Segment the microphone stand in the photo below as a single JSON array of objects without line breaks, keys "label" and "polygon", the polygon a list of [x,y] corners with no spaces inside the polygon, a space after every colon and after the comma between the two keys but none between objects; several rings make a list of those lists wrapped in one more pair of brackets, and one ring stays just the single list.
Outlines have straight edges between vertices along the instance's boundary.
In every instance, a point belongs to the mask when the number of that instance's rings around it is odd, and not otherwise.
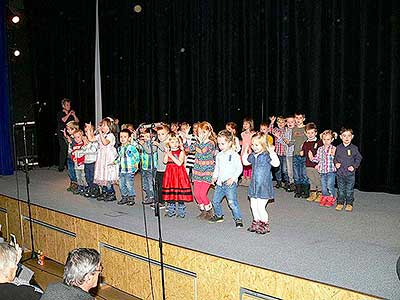
[{"label": "microphone stand", "polygon": [[[160,202],[159,196],[158,189],[156,189],[155,178],[153,171],[152,170],[152,179],[153,189],[155,193],[155,217],[157,217],[158,227],[158,240],[160,256],[161,281],[162,287],[162,299],[164,300],[166,299],[165,292],[165,283],[164,272],[163,251],[163,247],[162,232],[160,214],[159,202]],[[153,170],[154,164],[153,157],[154,153],[153,150],[153,146],[151,143],[150,147],[151,163],[151,169]],[[150,133],[150,141],[153,141],[153,130],[157,124],[153,123],[151,124]]]},{"label": "microphone stand", "polygon": [[35,125],[34,121],[29,122],[26,120],[28,115],[36,103],[29,105],[28,111],[24,114],[22,123],[15,123],[13,126],[13,134],[14,152],[15,168],[17,173],[17,161],[16,152],[15,129],[16,126],[22,126],[23,133],[24,153],[24,168],[23,172],[25,173],[25,181],[27,197],[27,201],[29,221],[30,230],[31,248],[31,253],[30,257],[21,262],[26,261],[35,257],[35,250],[34,243],[33,228],[32,213],[31,206],[30,191],[29,186],[30,182],[29,171],[29,162],[27,150],[26,130],[26,126],[31,125]]}]

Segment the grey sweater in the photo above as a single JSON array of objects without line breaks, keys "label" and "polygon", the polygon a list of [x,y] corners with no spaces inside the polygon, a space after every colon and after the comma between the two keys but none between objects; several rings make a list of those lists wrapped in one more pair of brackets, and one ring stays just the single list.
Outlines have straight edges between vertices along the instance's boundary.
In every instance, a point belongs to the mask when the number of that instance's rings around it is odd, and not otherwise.
[{"label": "grey sweater", "polygon": [[41,298],[41,300],[95,300],[95,298],[88,293],[77,287],[67,285],[62,282],[59,282],[54,284],[50,284],[44,293]]}]

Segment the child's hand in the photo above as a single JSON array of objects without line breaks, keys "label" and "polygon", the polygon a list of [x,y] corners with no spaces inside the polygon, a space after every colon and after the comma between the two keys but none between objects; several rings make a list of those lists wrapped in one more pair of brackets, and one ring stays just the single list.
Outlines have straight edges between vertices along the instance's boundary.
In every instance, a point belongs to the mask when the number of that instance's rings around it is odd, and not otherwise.
[{"label": "child's hand", "polygon": [[347,171],[354,172],[354,170],[355,170],[353,166],[349,166],[347,169],[349,170]]},{"label": "child's hand", "polygon": [[319,168],[319,164],[318,164],[314,167],[317,171]]},{"label": "child's hand", "polygon": [[276,121],[276,117],[274,116],[270,116],[269,118],[272,124]]},{"label": "child's hand", "polygon": [[339,162],[335,163],[336,170],[337,168],[338,170],[341,166],[341,163],[337,163]]},{"label": "child's hand", "polygon": [[289,139],[285,138],[283,138],[283,140],[288,146],[289,142]]},{"label": "child's hand", "polygon": [[225,182],[227,186],[231,186],[233,184],[234,180],[232,178],[228,178],[230,179],[226,180],[226,182]]},{"label": "child's hand", "polygon": [[311,162],[314,158],[314,157],[311,151],[309,149],[308,154],[309,160],[311,160]]},{"label": "child's hand", "polygon": [[251,150],[249,145],[246,145],[244,149],[244,153],[249,154],[251,153]]}]

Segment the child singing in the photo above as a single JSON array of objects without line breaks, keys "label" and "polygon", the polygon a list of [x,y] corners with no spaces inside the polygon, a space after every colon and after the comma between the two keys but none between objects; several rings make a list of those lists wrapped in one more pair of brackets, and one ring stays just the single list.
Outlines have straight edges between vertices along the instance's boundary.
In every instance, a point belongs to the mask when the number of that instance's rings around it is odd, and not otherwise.
[{"label": "child singing", "polygon": [[248,195],[250,199],[250,204],[253,215],[253,221],[251,225],[247,230],[251,232],[255,232],[259,234],[264,234],[270,232],[269,216],[266,208],[268,201],[274,198],[274,192],[272,180],[271,166],[275,167],[279,167],[279,159],[274,150],[274,146],[269,144],[267,140],[267,136],[263,133],[256,133],[252,139],[252,148],[253,152],[248,155],[249,145],[245,151],[245,154],[242,159],[245,165],[252,165],[253,173],[251,181],[248,190]]}]

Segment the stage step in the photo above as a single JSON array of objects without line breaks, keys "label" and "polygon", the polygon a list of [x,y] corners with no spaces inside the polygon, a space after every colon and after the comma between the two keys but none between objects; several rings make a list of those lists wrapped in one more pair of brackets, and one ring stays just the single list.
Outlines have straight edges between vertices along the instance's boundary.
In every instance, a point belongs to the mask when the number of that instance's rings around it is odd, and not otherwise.
[{"label": "stage step", "polygon": [[[36,260],[30,259],[23,263],[35,273],[33,279],[40,288],[44,290],[47,288],[48,284],[60,281],[62,281],[63,271],[63,265],[49,259],[45,260],[45,266],[38,265]],[[96,299],[101,300],[141,300],[134,296],[128,294],[105,284],[100,286],[94,294],[95,294]]]}]

